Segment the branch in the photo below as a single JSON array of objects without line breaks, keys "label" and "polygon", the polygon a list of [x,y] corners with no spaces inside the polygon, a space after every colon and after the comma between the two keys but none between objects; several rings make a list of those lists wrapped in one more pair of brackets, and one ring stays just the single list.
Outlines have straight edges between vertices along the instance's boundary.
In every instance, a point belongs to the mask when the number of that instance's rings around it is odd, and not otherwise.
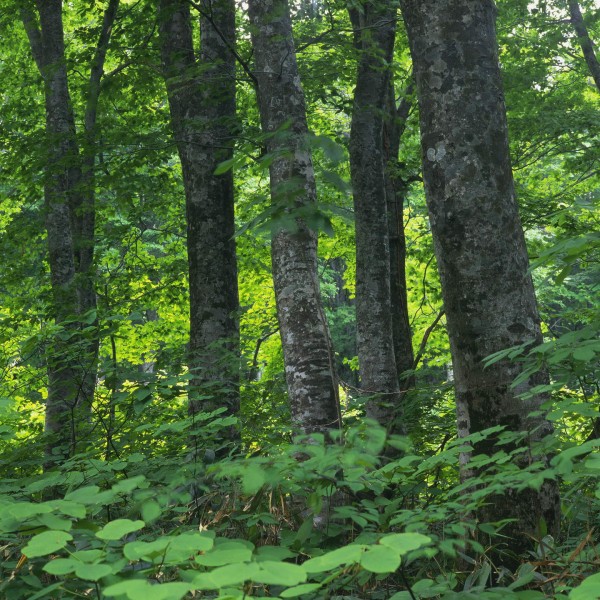
[{"label": "branch", "polygon": [[44,56],[42,35],[38,25],[36,17],[29,1],[25,0],[20,5],[19,11],[27,35],[30,43],[33,57],[42,76],[44,75],[44,68],[45,64],[43,58]]},{"label": "branch", "polygon": [[423,356],[426,346],[428,340],[432,332],[446,312],[443,308],[438,314],[431,325],[427,328],[424,334],[418,351],[413,364],[413,371],[417,367]]}]

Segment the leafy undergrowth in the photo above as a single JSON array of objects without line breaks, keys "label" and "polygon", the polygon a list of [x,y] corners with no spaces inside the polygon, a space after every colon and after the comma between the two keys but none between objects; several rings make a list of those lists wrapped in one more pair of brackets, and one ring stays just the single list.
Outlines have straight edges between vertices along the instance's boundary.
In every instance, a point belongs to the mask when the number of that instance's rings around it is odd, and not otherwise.
[{"label": "leafy undergrowth", "polygon": [[[442,452],[419,457],[405,438],[387,437],[377,426],[367,423],[348,431],[343,444],[328,444],[316,435],[267,456],[230,458],[215,462],[211,452],[183,460],[138,452],[111,463],[79,455],[57,470],[3,482],[0,503],[0,534],[3,556],[0,595],[3,599],[106,598],[125,600],[177,600],[183,598],[251,599],[257,597],[406,600],[418,598],[496,598],[589,600],[600,597],[600,561],[597,538],[600,462],[595,440],[565,449],[552,459],[550,467],[535,462],[525,469],[514,468],[509,452],[478,459],[486,472],[468,487],[459,483],[455,471],[459,452],[482,436],[449,443]],[[510,542],[501,536],[503,523],[476,523],[470,515],[491,494],[540,486],[545,479],[558,477],[568,485],[564,533],[560,541],[547,536],[533,542],[530,554],[519,557],[520,565],[515,572],[503,566],[503,552],[510,557]],[[380,461],[384,447],[398,458]]]}]

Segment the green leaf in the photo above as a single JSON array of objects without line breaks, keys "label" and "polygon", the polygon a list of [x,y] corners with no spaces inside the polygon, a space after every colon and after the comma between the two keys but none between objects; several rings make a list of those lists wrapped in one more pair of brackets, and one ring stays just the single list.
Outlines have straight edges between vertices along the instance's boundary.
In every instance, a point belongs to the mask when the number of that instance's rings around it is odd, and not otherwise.
[{"label": "green leaf", "polygon": [[249,580],[254,580],[259,572],[259,567],[257,563],[240,563],[236,564],[230,564],[214,569],[210,574],[211,578],[219,588],[229,586],[239,585]]},{"label": "green leaf", "polygon": [[265,483],[266,482],[265,473],[259,465],[251,465],[246,469],[244,470],[242,483],[242,487],[245,494],[252,495],[258,492]]},{"label": "green leaf", "polygon": [[145,580],[127,580],[107,587],[103,592],[104,596],[111,597],[124,595],[130,600],[179,600],[186,595],[191,588],[189,584],[179,582],[175,582],[160,584],[151,584]]},{"label": "green leaf", "polygon": [[391,548],[399,554],[402,555],[410,551],[415,550],[431,543],[431,538],[427,536],[417,533],[400,533],[385,536],[379,540],[379,543],[384,546]]},{"label": "green leaf", "polygon": [[10,505],[7,512],[19,521],[23,521],[35,516],[52,512],[52,507],[47,504],[39,504],[27,502],[18,502]]},{"label": "green leaf", "polygon": [[260,570],[253,580],[257,582],[269,585],[278,585],[293,586],[305,582],[307,577],[306,570],[301,566],[295,564],[276,561],[264,561],[259,563]]},{"label": "green leaf", "polygon": [[214,567],[219,566],[250,561],[252,556],[252,550],[246,547],[240,546],[235,546],[223,548],[217,547],[209,553],[197,556],[195,559],[197,563],[201,565]]},{"label": "green leaf", "polygon": [[577,348],[573,352],[573,358],[576,360],[586,362],[594,360],[595,354],[594,348],[587,346]]},{"label": "green leaf", "polygon": [[46,503],[55,508],[59,512],[65,515],[79,519],[83,519],[86,514],[86,510],[84,505],[73,501],[65,500],[56,500]]},{"label": "green leaf", "polygon": [[75,570],[75,574],[82,579],[92,581],[96,581],[112,573],[112,569],[111,565],[105,564],[91,564],[79,563]]},{"label": "green leaf", "polygon": [[401,560],[399,553],[388,546],[377,545],[370,548],[361,556],[360,563],[364,569],[373,573],[390,573],[394,572],[399,568]]},{"label": "green leaf", "polygon": [[600,598],[600,572],[585,579],[581,585],[571,591],[569,595],[570,600],[596,600]]},{"label": "green leaf", "polygon": [[141,559],[150,560],[159,555],[162,556],[170,542],[169,537],[163,537],[152,542],[136,541],[125,544],[123,548],[123,553],[126,558],[132,561]]},{"label": "green leaf", "polygon": [[58,576],[68,574],[74,572],[78,564],[82,564],[80,562],[71,558],[57,558],[44,565],[43,570],[49,574]]},{"label": "green leaf", "polygon": [[149,500],[144,502],[141,508],[141,515],[143,519],[147,524],[155,520],[161,515],[162,511],[160,505],[154,500]]},{"label": "green leaf", "polygon": [[62,518],[56,515],[50,513],[41,515],[37,518],[40,523],[44,525],[49,529],[67,531],[71,530],[73,524],[70,519]]},{"label": "green leaf", "polygon": [[317,590],[321,587],[321,584],[315,583],[311,583],[307,584],[302,584],[285,590],[278,595],[282,598],[291,598],[300,596],[311,593]]},{"label": "green leaf", "polygon": [[316,573],[329,571],[345,564],[359,562],[362,554],[366,546],[362,545],[349,545],[344,547],[337,549],[320,556],[308,560],[302,564],[307,573]]},{"label": "green leaf", "polygon": [[260,562],[266,560],[275,561],[279,561],[294,557],[297,555],[284,547],[266,545],[268,546],[260,546],[255,552],[254,559]]},{"label": "green leaf", "polygon": [[118,519],[108,523],[94,535],[99,538],[105,540],[117,540],[128,534],[139,530],[145,526],[144,521],[139,520],[133,521],[129,519]]},{"label": "green leaf", "polygon": [[48,555],[65,547],[69,541],[73,539],[71,535],[63,531],[46,531],[33,537],[23,549],[22,553],[29,558]]}]

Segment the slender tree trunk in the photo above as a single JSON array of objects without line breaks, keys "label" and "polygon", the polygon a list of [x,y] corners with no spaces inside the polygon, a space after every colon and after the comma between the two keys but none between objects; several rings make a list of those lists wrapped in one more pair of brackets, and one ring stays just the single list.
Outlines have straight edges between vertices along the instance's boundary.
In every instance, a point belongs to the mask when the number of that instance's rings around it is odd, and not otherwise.
[{"label": "slender tree trunk", "polygon": [[[48,353],[48,395],[46,403],[45,432],[51,436],[46,450],[48,467],[55,461],[63,460],[73,452],[78,441],[78,429],[89,416],[95,388],[98,337],[78,333],[78,329],[88,324],[77,322],[76,317],[95,308],[96,302],[92,276],[94,245],[94,193],[93,170],[95,151],[93,136],[86,144],[84,163],[80,153],[68,84],[62,17],[62,2],[58,0],[36,0],[39,24],[32,4],[25,2],[20,6],[22,19],[30,42],[32,53],[44,81],[46,113],[46,175],[44,189],[49,262],[54,303],[54,319],[66,332],[55,336]],[[99,42],[95,54],[87,97],[86,126],[94,129],[104,61],[118,4],[118,0],[111,0],[105,14]],[[86,171],[81,172],[85,161]]]},{"label": "slender tree trunk", "polygon": [[404,92],[400,105],[396,107],[393,81],[390,80],[384,125],[384,154],[386,169],[385,173],[389,244],[390,248],[390,276],[391,310],[395,363],[402,393],[415,386],[413,372],[415,359],[412,344],[412,335],[409,318],[406,276],[406,241],[404,229],[404,205],[407,187],[399,170],[398,159],[401,138],[411,109],[414,86],[412,81]]},{"label": "slender tree trunk", "polygon": [[[495,10],[492,0],[402,0],[402,8],[410,43],[419,100],[424,180],[436,255],[439,267],[454,369],[459,433],[463,435],[501,424],[511,431],[523,432],[538,428],[533,437],[538,438],[550,432],[552,425],[542,417],[529,417],[529,412],[540,409],[543,398],[535,396],[525,402],[516,396],[546,379],[544,375],[530,378],[516,389],[509,387],[521,369],[518,364],[506,361],[484,369],[482,359],[497,351],[529,341],[541,342],[539,319],[531,277],[528,273],[528,258],[515,195],[508,148],[507,127],[495,32]],[[516,552],[530,545],[529,535],[539,537],[540,518],[544,519],[550,532],[557,531],[559,511],[557,486],[547,482],[539,491],[529,490],[520,493],[510,490],[481,511],[480,519],[495,521],[509,516],[517,521],[503,531],[512,537],[511,548]],[[496,447],[493,439],[488,439],[476,449],[485,453],[493,453]]]},{"label": "slender tree trunk", "polygon": [[595,52],[594,44],[590,37],[580,9],[579,3],[575,0],[569,0],[568,3],[571,22],[574,28],[578,38],[578,42],[580,46],[590,72],[593,78],[598,91],[600,91],[600,64]]},{"label": "slender tree trunk", "polygon": [[249,7],[262,129],[269,136],[266,142],[267,149],[275,158],[270,167],[271,201],[287,216],[287,221],[275,222],[272,240],[272,264],[278,315],[293,424],[299,430],[306,433],[323,432],[340,426],[334,358],[327,322],[322,308],[317,271],[317,235],[298,214],[316,202],[316,187],[310,151],[307,144],[308,131],[303,91],[299,79],[289,8],[286,0],[250,0]]},{"label": "slender tree trunk", "polygon": [[395,34],[396,7],[388,3],[367,1],[359,9],[351,9],[350,13],[355,34],[355,42],[360,52],[350,137],[350,163],[354,200],[356,239],[356,303],[357,343],[362,393],[372,396],[367,405],[367,415],[394,429],[401,429],[400,391],[394,349],[390,287],[390,256],[387,213],[385,164],[386,158],[383,146],[383,121],[388,98],[390,75],[389,65],[392,59]]},{"label": "slender tree trunk", "polygon": [[[190,301],[190,367],[194,375],[190,392],[189,414],[226,407],[228,414],[237,414],[239,407],[239,363],[237,359],[239,348],[237,267],[234,236],[234,202],[233,175],[231,170],[216,176],[214,171],[220,163],[232,157],[235,131],[235,5],[233,0],[207,0],[201,3],[201,53],[198,61],[194,52],[189,2],[182,0],[161,0],[160,30],[163,64],[171,114],[171,120],[181,161],[186,200]],[[236,430],[232,428],[228,435],[236,437]]]}]

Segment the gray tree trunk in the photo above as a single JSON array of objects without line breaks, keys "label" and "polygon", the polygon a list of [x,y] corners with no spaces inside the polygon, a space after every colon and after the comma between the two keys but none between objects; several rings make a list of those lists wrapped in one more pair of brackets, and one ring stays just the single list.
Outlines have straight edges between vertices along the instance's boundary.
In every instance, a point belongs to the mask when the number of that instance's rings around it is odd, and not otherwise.
[{"label": "gray tree trunk", "polygon": [[394,351],[390,283],[390,254],[388,232],[386,189],[386,158],[383,147],[383,125],[390,81],[389,65],[392,59],[395,35],[395,21],[397,8],[389,4],[375,1],[362,3],[361,9],[351,9],[350,13],[355,34],[355,43],[360,53],[349,144],[351,176],[354,199],[356,242],[356,303],[357,345],[362,393],[371,396],[367,404],[367,415],[387,427],[399,430],[401,421],[400,392]]},{"label": "gray tree trunk", "polygon": [[[237,266],[234,236],[234,200],[233,175],[231,170],[216,176],[214,171],[220,163],[232,157],[234,143],[236,103],[235,90],[235,3],[231,0],[209,0],[201,3],[201,46],[199,59],[194,52],[189,2],[182,0],[160,0],[160,33],[163,64],[173,129],[181,162],[186,199],[190,300],[190,367],[194,375],[190,391],[189,411],[192,415],[200,411],[208,412],[225,406],[227,414],[237,414],[239,409],[239,347]],[[237,437],[233,427],[228,433],[230,437]]]},{"label": "gray tree trunk", "polygon": [[600,92],[600,64],[596,55],[593,42],[590,37],[580,9],[579,3],[575,0],[569,0],[568,4],[569,8],[571,22],[578,37],[578,41],[590,72],[597,88]]},{"label": "gray tree trunk", "polygon": [[304,96],[298,72],[289,8],[286,0],[250,0],[249,7],[260,113],[263,132],[270,135],[266,141],[267,151],[276,157],[270,166],[271,201],[289,219],[274,224],[272,243],[272,264],[278,316],[293,425],[304,433],[324,432],[340,427],[338,396],[333,353],[328,326],[321,304],[317,267],[317,235],[297,213],[316,203],[316,187],[311,156],[307,141],[308,129],[306,120]]},{"label": "gray tree trunk", "polygon": [[[453,364],[456,391],[459,435],[463,435],[501,424],[511,431],[528,431],[537,426],[536,438],[551,432],[551,424],[541,417],[529,418],[529,413],[540,408],[543,399],[539,396],[524,401],[516,397],[546,378],[532,378],[514,390],[509,386],[521,369],[518,364],[505,361],[484,369],[482,359],[497,351],[529,341],[541,342],[539,319],[531,277],[528,273],[528,258],[515,195],[508,148],[507,127],[495,32],[495,9],[492,0],[402,0],[402,10],[409,38],[419,100],[424,182],[436,254],[440,272]],[[559,511],[557,487],[546,483],[540,491],[508,492],[501,498],[496,497],[481,513],[480,519],[493,521],[508,517],[515,518],[517,522],[504,531],[512,537],[511,548],[517,552],[530,544],[528,534],[538,537],[540,518],[544,519],[550,532],[557,531]],[[495,450],[494,439],[489,439],[476,449],[489,454]]]},{"label": "gray tree trunk", "polygon": [[412,333],[409,320],[406,274],[406,241],[404,229],[404,203],[408,187],[402,177],[398,160],[401,138],[404,131],[413,101],[414,86],[411,82],[404,92],[400,105],[396,107],[393,81],[390,80],[384,125],[384,148],[387,216],[390,253],[390,276],[391,310],[395,363],[402,394],[414,386],[414,377],[415,359],[412,344]]},{"label": "gray tree trunk", "polygon": [[[44,81],[46,113],[46,173],[44,189],[49,262],[54,303],[54,316],[56,323],[65,326],[65,333],[55,336],[47,356],[48,394],[46,403],[45,432],[51,437],[46,450],[47,465],[63,460],[73,452],[79,439],[77,430],[89,416],[95,388],[98,340],[96,335],[78,335],[78,329],[87,325],[77,323],[76,317],[94,309],[96,304],[92,273],[94,249],[94,194],[93,169],[95,157],[95,146],[93,136],[86,144],[84,155],[87,168],[84,177],[68,83],[62,17],[62,2],[58,0],[37,0],[35,4],[39,18],[39,24],[32,4],[26,2],[21,5],[21,14],[33,55]],[[100,81],[112,26],[116,15],[119,0],[111,0],[105,14],[99,42],[95,52],[87,99],[86,126],[95,129],[96,109],[100,92]]]}]

